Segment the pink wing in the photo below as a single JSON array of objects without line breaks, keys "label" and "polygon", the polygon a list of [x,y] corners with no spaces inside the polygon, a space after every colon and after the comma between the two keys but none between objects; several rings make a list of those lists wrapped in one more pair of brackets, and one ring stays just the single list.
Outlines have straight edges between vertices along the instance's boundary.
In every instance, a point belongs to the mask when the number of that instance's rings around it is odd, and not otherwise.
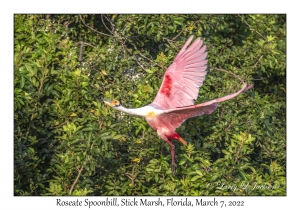
[{"label": "pink wing", "polygon": [[173,108],[193,105],[195,100],[198,95],[199,89],[202,85],[206,75],[207,63],[207,54],[205,45],[202,46],[203,41],[198,37],[188,49],[187,47],[191,42],[194,36],[190,36],[180,51],[175,58],[174,61],[165,72],[162,84],[154,100],[151,104],[153,107],[164,110]]},{"label": "pink wing", "polygon": [[217,107],[219,102],[225,101],[235,97],[239,95],[241,93],[253,87],[253,85],[252,84],[248,86],[247,85],[245,83],[241,90],[235,93],[219,98],[199,104],[190,106],[173,109],[171,109],[165,110],[164,114],[161,115],[162,118],[168,118],[171,123],[174,127],[175,128],[179,127],[185,120],[192,117],[199,116],[205,114],[211,114]]}]

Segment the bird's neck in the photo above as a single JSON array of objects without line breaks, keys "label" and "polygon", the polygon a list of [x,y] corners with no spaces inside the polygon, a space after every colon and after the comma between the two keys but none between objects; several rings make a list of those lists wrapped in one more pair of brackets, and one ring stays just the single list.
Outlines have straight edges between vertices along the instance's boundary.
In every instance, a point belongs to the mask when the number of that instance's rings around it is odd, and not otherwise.
[{"label": "bird's neck", "polygon": [[116,110],[130,114],[134,115],[143,116],[144,118],[144,114],[142,110],[140,109],[142,108],[136,108],[130,109],[132,108],[127,108],[123,106],[119,105],[121,106],[115,107],[114,107]]},{"label": "bird's neck", "polygon": [[134,115],[143,116],[141,117],[146,117],[150,114],[149,113],[156,115],[157,114],[161,114],[156,111],[160,111],[158,110],[153,107],[148,105],[143,107],[130,109],[131,108],[127,108],[121,105],[117,107],[114,107],[116,110],[130,114]]}]

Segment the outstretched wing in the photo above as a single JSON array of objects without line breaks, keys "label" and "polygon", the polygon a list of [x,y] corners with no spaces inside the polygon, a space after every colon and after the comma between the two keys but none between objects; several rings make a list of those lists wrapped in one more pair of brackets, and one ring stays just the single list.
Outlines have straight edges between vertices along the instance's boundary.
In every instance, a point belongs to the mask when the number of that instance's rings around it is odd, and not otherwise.
[{"label": "outstretched wing", "polygon": [[179,108],[164,110],[164,112],[161,116],[162,118],[169,119],[169,120],[174,127],[175,128],[179,127],[185,120],[192,117],[199,116],[205,114],[211,114],[217,107],[219,102],[225,101],[235,97],[239,95],[241,93],[253,87],[253,85],[252,84],[247,86],[247,84],[244,84],[244,85],[238,92],[219,98],[199,104]]},{"label": "outstretched wing", "polygon": [[199,87],[201,87],[205,79],[207,66],[207,56],[206,47],[201,39],[197,38],[189,48],[187,48],[191,42],[193,38],[191,35],[175,58],[173,63],[169,67],[166,71],[160,88],[154,100],[151,104],[152,106],[162,110],[175,108],[178,107],[189,106],[194,104],[194,100],[198,97]]}]

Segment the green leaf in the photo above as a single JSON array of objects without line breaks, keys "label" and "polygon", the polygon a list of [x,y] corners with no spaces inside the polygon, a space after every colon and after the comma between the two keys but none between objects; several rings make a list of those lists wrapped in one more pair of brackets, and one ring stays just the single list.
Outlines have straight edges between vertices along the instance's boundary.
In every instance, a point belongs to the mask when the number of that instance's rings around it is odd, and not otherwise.
[{"label": "green leaf", "polygon": [[119,139],[123,136],[121,135],[115,135],[115,137],[114,135],[112,139],[117,140],[115,139]]},{"label": "green leaf", "polygon": [[185,164],[187,159],[182,159],[181,161],[180,159],[179,165],[181,165]]},{"label": "green leaf", "polygon": [[191,181],[193,182],[201,178],[201,176],[197,176],[199,175],[192,177]]},{"label": "green leaf", "polygon": [[55,167],[61,171],[61,172],[65,173],[66,171],[64,168],[57,164],[55,164]]}]

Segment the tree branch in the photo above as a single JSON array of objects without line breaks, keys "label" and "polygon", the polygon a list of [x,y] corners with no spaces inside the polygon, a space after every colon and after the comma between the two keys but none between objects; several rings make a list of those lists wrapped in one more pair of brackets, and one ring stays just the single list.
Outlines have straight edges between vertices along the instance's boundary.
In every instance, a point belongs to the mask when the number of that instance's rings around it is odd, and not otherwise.
[{"label": "tree branch", "polygon": [[87,25],[82,18],[80,14],[79,16],[83,24],[90,29],[95,32],[105,36],[113,37],[113,36],[100,32]]},{"label": "tree branch", "polygon": [[78,170],[78,174],[71,187],[69,191],[69,195],[71,195],[74,188],[81,174],[84,167],[85,166],[80,166],[82,167]]},{"label": "tree branch", "polygon": [[216,70],[231,74],[232,75],[238,79],[244,84],[246,84],[240,77],[233,73],[229,71],[222,69],[210,66],[210,68],[212,68]]},{"label": "tree branch", "polygon": [[[112,35],[115,35],[115,33],[109,29],[108,28],[105,23],[103,19],[103,15],[101,15],[101,19],[104,26]],[[112,24],[108,19],[106,16],[105,16],[108,21]]]},{"label": "tree branch", "polygon": [[262,54],[256,63],[255,63],[254,67],[256,67],[260,60],[261,60],[263,56]]},{"label": "tree branch", "polygon": [[[249,30],[253,30],[254,31],[264,39],[266,38],[260,33],[256,30],[251,27],[251,26],[247,21],[243,20],[244,23],[245,21],[245,24],[251,29]],[[238,13],[238,15],[242,20],[242,18]]]},{"label": "tree branch", "polygon": [[244,138],[243,138],[241,143],[239,147],[237,152],[237,156],[235,158],[235,163],[238,161],[240,153],[244,143]]}]

